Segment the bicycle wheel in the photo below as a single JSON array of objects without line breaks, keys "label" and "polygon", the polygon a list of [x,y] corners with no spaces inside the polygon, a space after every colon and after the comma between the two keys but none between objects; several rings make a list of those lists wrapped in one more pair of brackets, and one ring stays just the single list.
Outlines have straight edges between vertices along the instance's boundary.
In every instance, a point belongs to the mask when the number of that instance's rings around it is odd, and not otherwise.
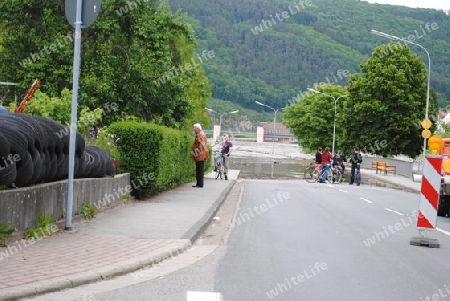
[{"label": "bicycle wheel", "polygon": [[343,179],[343,175],[342,174],[340,171],[336,171],[334,174],[334,183],[339,184],[341,184]]},{"label": "bicycle wheel", "polygon": [[220,178],[223,179],[224,174],[225,176],[225,170],[224,172],[225,166],[224,168],[224,164],[223,162],[220,166],[220,170],[219,168],[220,172]]},{"label": "bicycle wheel", "polygon": [[317,175],[317,171],[316,171],[314,166],[310,166],[306,168],[304,175],[306,181],[310,183],[312,183],[316,181]]},{"label": "bicycle wheel", "polygon": [[222,170],[222,164],[219,162],[216,167],[216,173],[215,178],[216,180],[220,177],[219,176],[222,178],[221,174]]},{"label": "bicycle wheel", "polygon": [[330,168],[328,171],[327,177],[327,181],[330,183],[334,182],[333,181],[333,177],[335,174]]},{"label": "bicycle wheel", "polygon": [[361,183],[361,175],[359,170],[357,168],[355,171],[355,182],[357,185],[358,187]]}]

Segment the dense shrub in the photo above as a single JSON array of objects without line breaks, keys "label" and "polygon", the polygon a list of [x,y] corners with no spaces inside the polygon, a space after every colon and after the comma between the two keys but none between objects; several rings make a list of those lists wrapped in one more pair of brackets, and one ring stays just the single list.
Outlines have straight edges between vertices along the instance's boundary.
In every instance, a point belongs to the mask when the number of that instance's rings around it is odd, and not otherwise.
[{"label": "dense shrub", "polygon": [[[154,124],[131,121],[112,123],[108,131],[118,139],[116,143],[121,162],[120,172],[130,172],[135,195],[138,198],[143,198],[156,192],[171,188],[183,183],[193,180],[195,176],[195,166],[193,161],[191,161],[191,149],[194,139],[193,135],[188,132],[168,128]],[[210,160],[205,160],[205,168],[207,171],[211,164]]]},{"label": "dense shrub", "polygon": [[166,188],[173,187],[185,182],[192,180],[193,172],[195,171],[194,164],[190,159],[191,152],[191,148],[193,141],[192,135],[185,131],[184,132],[177,130],[166,128],[162,128],[161,131],[163,138],[160,146],[159,167],[160,165],[159,174],[156,180],[156,185],[158,190],[162,190]]}]

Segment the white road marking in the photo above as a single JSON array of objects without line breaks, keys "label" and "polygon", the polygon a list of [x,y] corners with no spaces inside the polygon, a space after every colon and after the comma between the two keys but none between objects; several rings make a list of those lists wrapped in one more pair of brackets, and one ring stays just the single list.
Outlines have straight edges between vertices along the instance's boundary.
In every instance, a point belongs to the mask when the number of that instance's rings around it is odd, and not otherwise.
[{"label": "white road marking", "polygon": [[391,209],[389,208],[383,208],[386,210],[394,213],[401,216],[406,215],[402,213]]},{"label": "white road marking", "polygon": [[365,198],[363,198],[361,197],[360,199],[370,204],[374,203],[369,200]]},{"label": "white road marking", "polygon": [[339,191],[344,192],[349,192],[347,190],[339,189]]},{"label": "white road marking", "polygon": [[187,301],[223,301],[221,293],[209,292],[201,292],[191,291],[187,291]]},{"label": "white road marking", "polygon": [[440,228],[436,227],[436,230],[446,235],[450,236],[450,232],[447,231]]}]

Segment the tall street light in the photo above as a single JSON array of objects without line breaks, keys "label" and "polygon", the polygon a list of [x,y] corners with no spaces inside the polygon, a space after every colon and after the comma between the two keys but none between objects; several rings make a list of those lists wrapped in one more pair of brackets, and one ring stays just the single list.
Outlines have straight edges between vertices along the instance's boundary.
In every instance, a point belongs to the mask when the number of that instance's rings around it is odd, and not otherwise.
[{"label": "tall street light", "polygon": [[[399,37],[387,34],[386,33],[377,31],[372,29],[371,32],[373,34],[390,39],[391,40],[401,41],[406,43],[415,45],[419,47],[425,51],[428,57],[428,73],[427,88],[426,105],[425,116],[425,120],[428,120],[429,104],[429,90],[430,86],[431,68],[431,61],[429,53],[426,49],[426,48],[419,44],[408,40],[403,39]],[[424,137],[423,150],[423,161],[425,160],[426,146],[426,139],[428,139]]]},{"label": "tall street light", "polygon": [[335,155],[334,148],[335,150],[335,145],[336,127],[336,120],[337,106],[337,102],[340,98],[345,97],[347,97],[347,95],[343,95],[336,98],[331,95],[316,90],[311,88],[308,88],[308,90],[314,93],[321,94],[323,94],[329,97],[333,98],[335,106],[334,114],[334,118],[333,135],[332,150],[332,154]]},{"label": "tall street light", "polygon": [[272,154],[274,154],[274,150],[275,136],[275,131],[276,119],[276,115],[279,109],[275,109],[272,107],[262,103],[258,101],[255,101],[258,105],[263,106],[264,106],[273,110],[274,112],[273,130],[272,141],[273,151],[272,149]]},{"label": "tall street light", "polygon": [[219,124],[220,128],[221,126],[222,117],[227,114],[234,114],[239,112],[239,110],[231,111],[232,112],[227,112],[220,114],[217,112],[211,109],[207,108],[204,109],[213,113],[219,114]]}]

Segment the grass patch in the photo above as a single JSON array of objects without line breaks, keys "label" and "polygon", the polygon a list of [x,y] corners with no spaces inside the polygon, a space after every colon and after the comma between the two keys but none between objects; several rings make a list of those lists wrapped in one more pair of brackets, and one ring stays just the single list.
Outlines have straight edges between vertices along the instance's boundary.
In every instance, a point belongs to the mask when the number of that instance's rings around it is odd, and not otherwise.
[{"label": "grass patch", "polygon": [[12,229],[10,223],[0,223],[0,242],[5,245],[8,245],[8,237],[11,236],[14,231],[13,227]]},{"label": "grass patch", "polygon": [[52,225],[53,220],[54,222],[54,218],[53,216],[49,216],[44,213],[39,216],[36,227],[34,228],[28,228],[24,236],[25,239],[34,238],[38,239],[39,238],[47,236],[50,236],[59,231],[56,225]]},{"label": "grass patch", "polygon": [[85,217],[88,220],[90,220],[94,218],[94,214],[98,209],[98,208],[87,203],[85,203],[82,205],[81,212]]}]

